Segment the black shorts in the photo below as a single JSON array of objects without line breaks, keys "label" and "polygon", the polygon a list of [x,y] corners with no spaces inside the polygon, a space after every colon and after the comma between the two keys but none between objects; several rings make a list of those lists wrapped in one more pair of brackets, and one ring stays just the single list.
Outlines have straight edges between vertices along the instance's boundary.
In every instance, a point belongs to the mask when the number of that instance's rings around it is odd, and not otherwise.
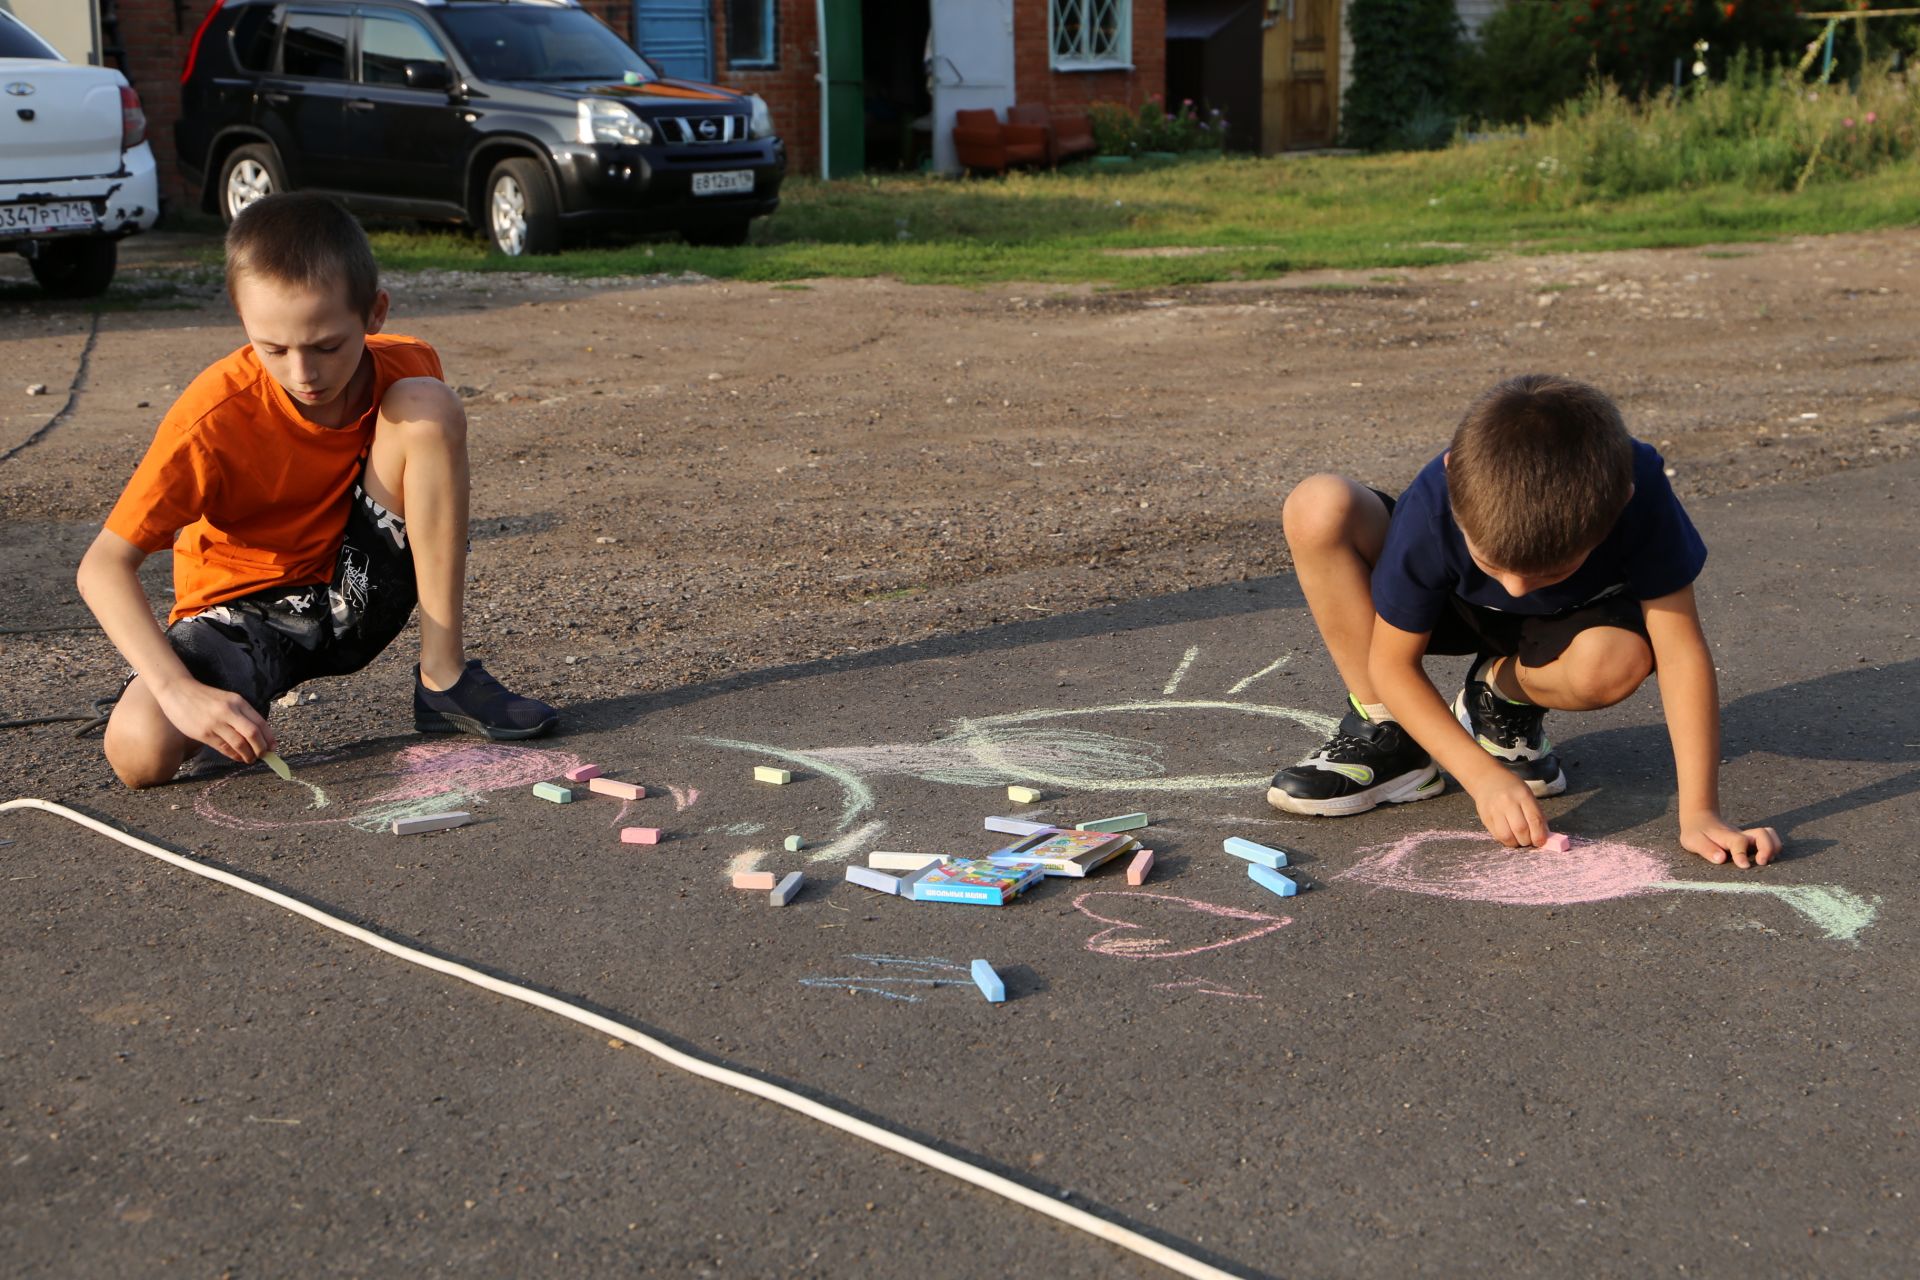
[{"label": "black shorts", "polygon": [[[1426,652],[1439,655],[1490,655],[1517,656],[1523,666],[1536,668],[1557,659],[1580,632],[1593,627],[1615,627],[1648,637],[1640,603],[1621,591],[1559,614],[1539,616],[1509,613],[1473,604],[1457,595],[1449,594],[1446,608],[1430,634]],[[1374,488],[1391,514],[1396,504],[1396,497]]]},{"label": "black shorts", "polygon": [[172,646],[196,681],[241,695],[264,717],[272,700],[306,680],[360,671],[387,647],[405,626],[417,602],[413,563],[403,520],[376,503],[357,482],[351,493],[343,540],[330,583],[274,588],[217,604],[174,623],[166,632]]}]

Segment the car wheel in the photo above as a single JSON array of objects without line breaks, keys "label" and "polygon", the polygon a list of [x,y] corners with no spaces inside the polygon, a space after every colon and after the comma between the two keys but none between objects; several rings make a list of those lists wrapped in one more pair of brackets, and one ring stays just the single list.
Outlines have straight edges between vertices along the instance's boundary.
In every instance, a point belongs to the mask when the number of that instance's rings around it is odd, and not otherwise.
[{"label": "car wheel", "polygon": [[544,171],[535,160],[514,157],[500,162],[488,178],[484,201],[488,234],[495,248],[507,256],[541,255],[554,253],[559,247],[559,220],[554,193]]},{"label": "car wheel", "polygon": [[266,144],[251,144],[234,149],[221,169],[219,210],[224,223],[230,225],[242,210],[264,197],[287,190],[286,180],[274,149]]},{"label": "car wheel", "polygon": [[748,240],[750,222],[746,220],[722,220],[682,229],[682,235],[688,244],[698,246],[733,247],[745,245]]},{"label": "car wheel", "polygon": [[95,296],[105,291],[114,276],[117,263],[117,241],[105,238],[84,238],[51,241],[43,244],[38,254],[29,260],[30,270],[44,291],[55,297],[74,298]]}]

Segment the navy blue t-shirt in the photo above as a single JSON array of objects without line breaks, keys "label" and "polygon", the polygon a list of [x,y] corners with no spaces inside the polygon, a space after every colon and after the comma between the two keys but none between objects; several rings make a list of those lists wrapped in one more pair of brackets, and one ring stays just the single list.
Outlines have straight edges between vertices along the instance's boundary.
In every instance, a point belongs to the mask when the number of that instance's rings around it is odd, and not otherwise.
[{"label": "navy blue t-shirt", "polygon": [[1607,536],[1569,579],[1515,598],[1475,565],[1451,513],[1443,454],[1425,466],[1394,506],[1387,541],[1371,579],[1374,604],[1381,619],[1414,634],[1433,631],[1451,594],[1477,606],[1520,615],[1547,616],[1567,612],[1622,591],[1637,600],[1655,599],[1683,588],[1697,577],[1706,559],[1706,548],[1668,482],[1661,456],[1651,445],[1634,440],[1633,496]]}]

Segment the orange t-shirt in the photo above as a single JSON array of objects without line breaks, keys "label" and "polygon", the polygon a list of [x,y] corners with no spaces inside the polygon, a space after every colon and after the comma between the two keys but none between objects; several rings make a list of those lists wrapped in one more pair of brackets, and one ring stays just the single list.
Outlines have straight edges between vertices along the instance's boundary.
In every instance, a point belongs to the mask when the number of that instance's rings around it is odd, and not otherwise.
[{"label": "orange t-shirt", "polygon": [[380,401],[394,381],[412,376],[443,377],[439,357],[427,343],[404,336],[370,335],[366,344],[375,368],[370,409],[361,418],[336,428],[319,427],[302,417],[291,397],[260,364],[250,344],[213,364],[191,383],[164,417],[153,442],[106,521],[104,527],[151,554],[172,544],[175,597],[170,623],[224,601],[277,586],[330,582],[344,531],[348,498],[369,447]]}]

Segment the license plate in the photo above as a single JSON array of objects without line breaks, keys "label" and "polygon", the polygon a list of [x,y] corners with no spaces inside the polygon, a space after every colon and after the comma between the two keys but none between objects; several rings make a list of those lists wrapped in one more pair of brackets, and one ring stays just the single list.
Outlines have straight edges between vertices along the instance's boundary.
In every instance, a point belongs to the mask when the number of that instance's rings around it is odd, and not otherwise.
[{"label": "license plate", "polygon": [[48,231],[93,229],[98,223],[93,205],[86,201],[64,201],[60,202],[22,203],[0,205],[0,231]]},{"label": "license plate", "polygon": [[754,190],[755,176],[751,170],[737,171],[709,172],[697,173],[692,176],[692,189],[694,196],[705,195],[743,193],[750,193]]}]

